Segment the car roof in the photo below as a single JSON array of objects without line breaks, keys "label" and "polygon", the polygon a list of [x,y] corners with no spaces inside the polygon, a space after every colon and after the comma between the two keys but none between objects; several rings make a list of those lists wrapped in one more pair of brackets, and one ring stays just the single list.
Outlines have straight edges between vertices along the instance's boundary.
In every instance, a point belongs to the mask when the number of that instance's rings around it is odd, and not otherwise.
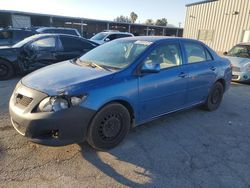
[{"label": "car roof", "polygon": [[200,41],[192,39],[185,38],[179,37],[163,36],[136,36],[134,37],[130,37],[118,39],[119,40],[132,40],[134,41],[138,40],[151,42],[155,43],[156,42],[165,41],[163,40],[169,41],[173,41],[180,40],[184,41],[197,42],[201,43]]},{"label": "car roof", "polygon": [[39,33],[41,34],[37,34],[33,35],[36,36],[33,38],[38,38],[44,36],[63,36],[72,37],[76,38],[85,39],[85,38],[79,36],[67,34],[53,33]]},{"label": "car roof", "polygon": [[127,32],[113,31],[104,31],[100,33],[111,34],[125,34],[134,35],[131,33]]},{"label": "car roof", "polygon": [[238,45],[243,45],[250,46],[250,42],[245,42],[237,44]]},{"label": "car roof", "polygon": [[41,31],[49,29],[53,29],[58,30],[56,29],[61,30],[63,30],[61,29],[66,30],[75,30],[73,31],[77,30],[74,28],[70,28],[56,27],[40,27],[35,29]]}]

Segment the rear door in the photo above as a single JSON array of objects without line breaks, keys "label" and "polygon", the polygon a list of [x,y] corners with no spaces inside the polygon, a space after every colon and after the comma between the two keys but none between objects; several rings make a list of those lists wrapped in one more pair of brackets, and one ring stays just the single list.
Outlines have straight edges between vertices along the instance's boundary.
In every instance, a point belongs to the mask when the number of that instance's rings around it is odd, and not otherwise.
[{"label": "rear door", "polygon": [[60,36],[60,45],[58,46],[61,46],[59,51],[56,54],[57,59],[60,61],[76,58],[77,58],[84,54],[95,47],[95,46],[86,40],[82,40],[80,37],[79,39],[74,37],[66,36]]},{"label": "rear door", "polygon": [[143,121],[148,120],[154,117],[182,108],[186,103],[187,82],[186,75],[183,71],[182,66],[182,61],[183,63],[180,47],[178,42],[171,43],[162,44],[155,48],[148,56],[143,63],[148,63],[146,64],[155,63],[159,63],[161,68],[160,73],[151,73],[143,75],[138,78],[139,92],[139,98],[140,120]]},{"label": "rear door", "polygon": [[182,45],[185,56],[185,60],[184,71],[188,73],[188,85],[187,100],[187,104],[188,106],[196,104],[202,102],[207,98],[209,91],[217,76],[216,62],[214,60],[208,49],[203,45],[201,43],[195,42],[191,42],[187,41],[189,42],[183,42]]}]

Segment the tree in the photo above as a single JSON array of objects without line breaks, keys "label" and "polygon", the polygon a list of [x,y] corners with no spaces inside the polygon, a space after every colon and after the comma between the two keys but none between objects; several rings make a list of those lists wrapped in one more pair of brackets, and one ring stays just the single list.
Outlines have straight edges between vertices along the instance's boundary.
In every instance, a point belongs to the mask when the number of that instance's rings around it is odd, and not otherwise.
[{"label": "tree", "polygon": [[126,17],[122,15],[119,16],[113,20],[116,22],[127,23],[131,23],[131,21],[126,15]]},{"label": "tree", "polygon": [[156,23],[155,24],[155,25],[162,26],[167,26],[168,22],[166,18],[161,18],[163,19],[157,19]]},{"label": "tree", "polygon": [[147,25],[154,25],[154,21],[151,19],[147,19],[145,23]]},{"label": "tree", "polygon": [[135,12],[131,12],[130,15],[130,19],[132,23],[135,23],[138,17],[138,16]]}]

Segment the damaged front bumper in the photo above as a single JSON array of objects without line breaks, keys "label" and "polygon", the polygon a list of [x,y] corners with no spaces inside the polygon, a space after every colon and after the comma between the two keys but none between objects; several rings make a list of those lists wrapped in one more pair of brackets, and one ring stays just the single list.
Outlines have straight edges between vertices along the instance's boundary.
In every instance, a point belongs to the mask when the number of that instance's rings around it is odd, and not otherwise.
[{"label": "damaged front bumper", "polygon": [[56,112],[37,112],[36,109],[38,105],[44,98],[48,97],[48,95],[44,93],[31,89],[19,83],[12,95],[9,104],[9,112],[11,117],[11,121],[15,129],[22,135],[28,138],[32,141],[40,144],[52,146],[59,146],[82,142],[86,139],[88,126],[91,120],[95,113],[95,111],[90,109],[84,108],[79,106],[70,108]]}]

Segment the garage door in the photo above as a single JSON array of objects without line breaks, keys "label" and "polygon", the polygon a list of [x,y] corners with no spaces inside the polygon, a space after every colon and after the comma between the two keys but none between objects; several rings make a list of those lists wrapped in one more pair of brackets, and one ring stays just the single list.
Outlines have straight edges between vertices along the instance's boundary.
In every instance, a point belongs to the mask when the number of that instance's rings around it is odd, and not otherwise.
[{"label": "garage door", "polygon": [[16,15],[12,15],[12,26],[15,28],[20,28],[31,27],[31,21],[30,16]]}]

